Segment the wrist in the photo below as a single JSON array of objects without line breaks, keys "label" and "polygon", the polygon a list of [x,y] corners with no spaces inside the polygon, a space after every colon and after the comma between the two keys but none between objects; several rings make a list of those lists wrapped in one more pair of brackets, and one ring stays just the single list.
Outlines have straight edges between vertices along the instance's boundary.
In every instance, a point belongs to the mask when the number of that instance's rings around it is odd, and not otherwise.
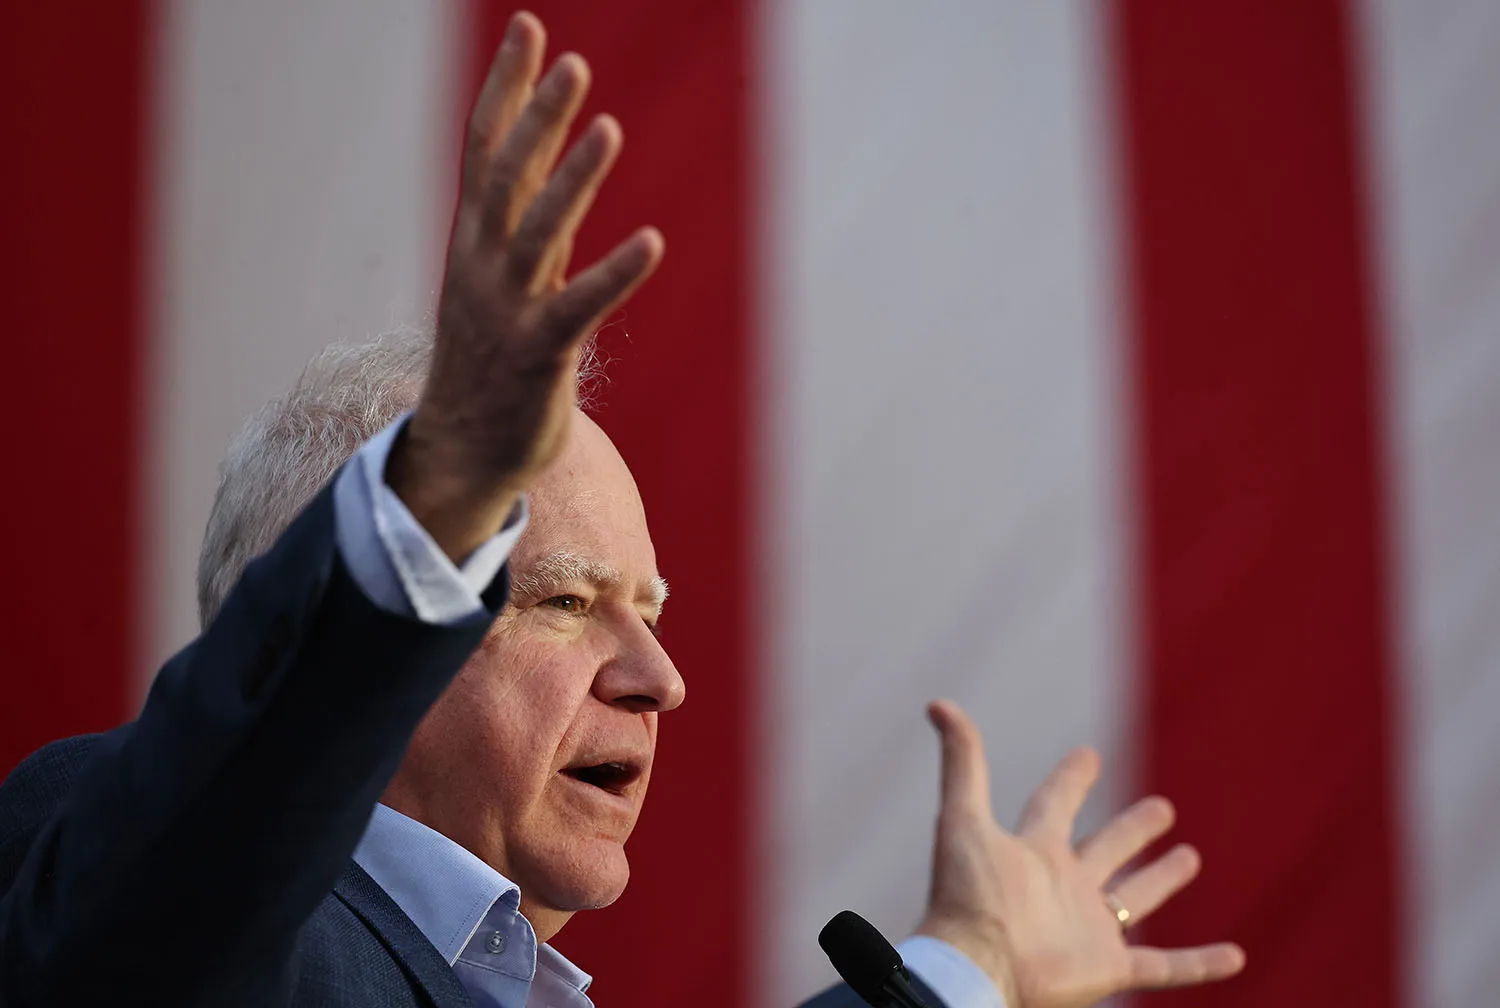
[{"label": "wrist", "polygon": [[976,921],[929,913],[913,933],[927,936],[947,943],[963,954],[990,978],[1000,993],[1006,1008],[1023,1008],[1009,960],[1005,952],[1006,943],[1002,930],[998,926]]},{"label": "wrist", "polygon": [[513,510],[522,490],[517,480],[502,478],[484,478],[458,460],[448,458],[438,442],[423,437],[414,415],[397,437],[386,460],[383,479],[415,519],[456,566],[461,564],[471,553],[501,530]]}]

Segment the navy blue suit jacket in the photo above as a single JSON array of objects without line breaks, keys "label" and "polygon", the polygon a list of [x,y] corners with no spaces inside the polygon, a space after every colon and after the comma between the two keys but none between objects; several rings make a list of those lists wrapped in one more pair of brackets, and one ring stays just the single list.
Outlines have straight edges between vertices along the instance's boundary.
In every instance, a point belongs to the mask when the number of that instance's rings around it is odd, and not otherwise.
[{"label": "navy blue suit jacket", "polygon": [[[387,894],[350,859],[375,804],[393,774],[420,719],[478,645],[506,596],[505,574],[483,598],[488,612],[455,626],[435,626],[383,612],[353,583],[335,548],[332,491],[324,490],[264,557],[251,564],[211,626],[161,670],[139,719],[106,734],[56,741],[31,756],[0,785],[0,1006],[238,1005],[275,1006],[464,1006],[472,1003],[447,963]],[[854,1008],[862,1003],[847,987],[835,987],[808,1008]]]}]

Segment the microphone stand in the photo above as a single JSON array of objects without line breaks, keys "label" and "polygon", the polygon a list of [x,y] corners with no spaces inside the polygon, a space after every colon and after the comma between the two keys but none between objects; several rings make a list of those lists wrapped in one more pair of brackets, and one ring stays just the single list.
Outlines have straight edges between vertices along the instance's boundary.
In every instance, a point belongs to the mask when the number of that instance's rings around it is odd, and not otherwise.
[{"label": "microphone stand", "polygon": [[886,998],[886,1005],[882,1008],[929,1008],[910,984],[910,972],[903,966],[892,972],[881,986],[881,992]]}]

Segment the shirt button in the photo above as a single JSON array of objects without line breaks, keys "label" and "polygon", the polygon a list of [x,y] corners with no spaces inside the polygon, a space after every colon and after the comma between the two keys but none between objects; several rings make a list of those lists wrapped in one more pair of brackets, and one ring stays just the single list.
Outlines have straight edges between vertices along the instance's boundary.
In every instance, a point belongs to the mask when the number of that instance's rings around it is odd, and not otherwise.
[{"label": "shirt button", "polygon": [[486,943],[486,947],[490,953],[500,953],[505,948],[505,937],[501,931],[495,931],[490,934]]}]

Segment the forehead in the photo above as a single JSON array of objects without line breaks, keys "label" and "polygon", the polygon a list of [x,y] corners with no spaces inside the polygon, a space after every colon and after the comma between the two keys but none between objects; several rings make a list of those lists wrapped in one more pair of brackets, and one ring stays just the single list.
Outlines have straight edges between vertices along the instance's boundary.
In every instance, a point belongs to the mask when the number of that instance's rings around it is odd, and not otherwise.
[{"label": "forehead", "polygon": [[528,494],[532,518],[513,555],[518,572],[548,556],[567,555],[615,569],[628,579],[637,581],[656,576],[655,557],[639,492],[624,460],[596,423],[581,415],[576,416],[564,451]]}]

